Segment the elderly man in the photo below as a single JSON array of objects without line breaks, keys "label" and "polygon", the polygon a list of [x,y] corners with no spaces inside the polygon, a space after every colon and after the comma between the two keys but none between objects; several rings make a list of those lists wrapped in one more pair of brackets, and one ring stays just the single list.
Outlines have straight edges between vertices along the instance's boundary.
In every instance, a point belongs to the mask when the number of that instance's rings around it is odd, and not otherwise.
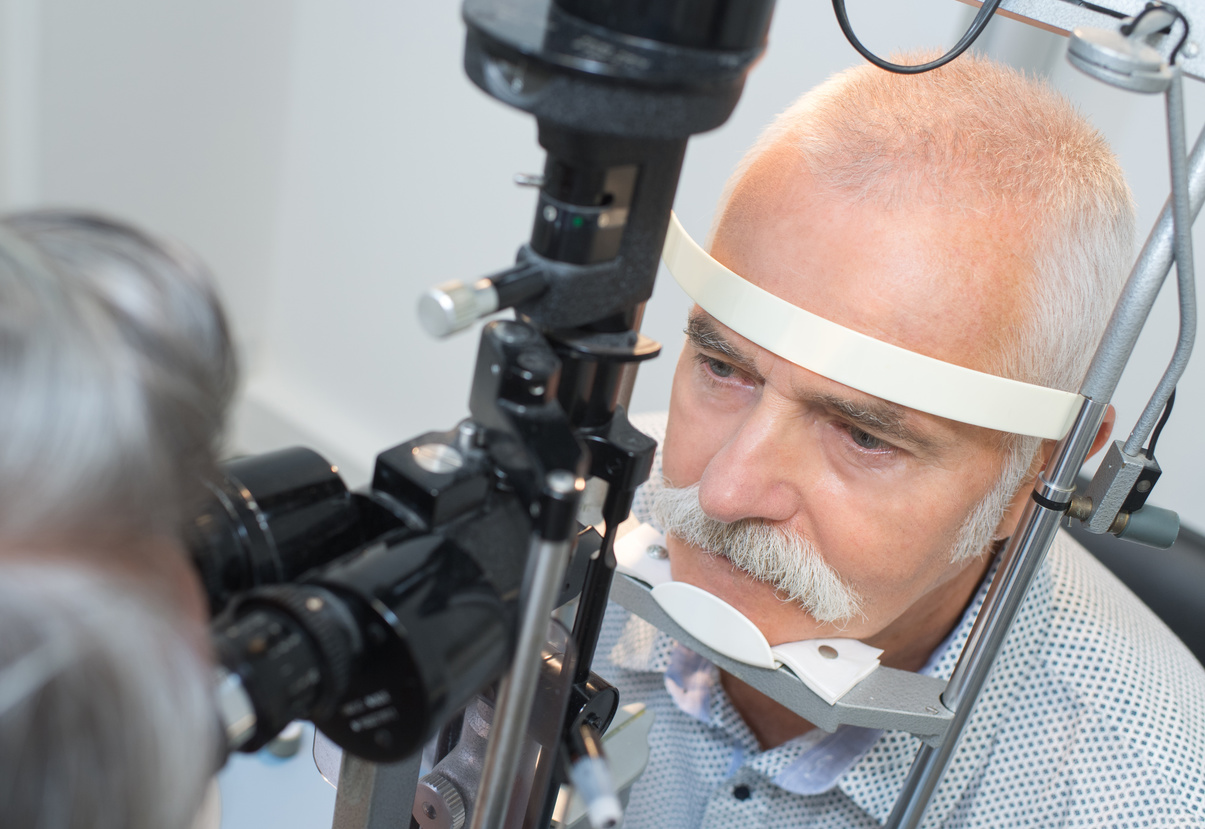
[{"label": "elderly man", "polygon": [[207,604],[178,536],[204,494],[203,476],[211,470],[236,375],[231,339],[208,272],[187,252],[102,216],[48,210],[0,219],[0,825],[44,829],[190,829],[219,758],[218,727],[207,684]]},{"label": "elderly man", "polygon": [[[673,579],[705,588],[747,616],[773,645],[823,637],[850,637],[882,650],[883,665],[948,677],[978,611],[1002,541],[1013,532],[1035,476],[1066,420],[1033,423],[1026,411],[1003,411],[974,392],[1008,377],[1022,396],[1077,389],[1130,264],[1133,208],[1120,168],[1100,137],[1059,96],[1011,71],[966,55],[940,71],[901,78],[866,66],[834,77],[778,117],[741,163],[720,205],[705,268],[721,276],[726,292],[685,280],[693,298],[657,470],[637,501],[636,514],[665,532]],[[1063,536],[1049,552],[926,818],[932,826],[1205,825],[1205,675],[1186,649],[1143,606],[1080,548]],[[626,827],[875,826],[887,819],[919,742],[907,735],[847,727],[828,735],[633,617],[612,608],[595,669],[656,712],[650,765],[633,791]],[[882,377],[919,359],[927,376]],[[851,350],[863,357],[850,363],[832,357]],[[660,439],[661,423],[640,424]]]}]

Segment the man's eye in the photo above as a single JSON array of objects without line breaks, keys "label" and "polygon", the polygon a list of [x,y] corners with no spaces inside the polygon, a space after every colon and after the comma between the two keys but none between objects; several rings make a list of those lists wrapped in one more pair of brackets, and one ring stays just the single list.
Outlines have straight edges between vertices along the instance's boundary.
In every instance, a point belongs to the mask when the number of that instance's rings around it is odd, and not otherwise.
[{"label": "man's eye", "polygon": [[860,448],[870,451],[882,451],[892,448],[888,443],[855,426],[850,426],[848,430],[851,438]]},{"label": "man's eye", "polygon": [[709,370],[718,377],[725,378],[731,377],[737,371],[732,365],[712,357],[704,357],[704,362]]}]

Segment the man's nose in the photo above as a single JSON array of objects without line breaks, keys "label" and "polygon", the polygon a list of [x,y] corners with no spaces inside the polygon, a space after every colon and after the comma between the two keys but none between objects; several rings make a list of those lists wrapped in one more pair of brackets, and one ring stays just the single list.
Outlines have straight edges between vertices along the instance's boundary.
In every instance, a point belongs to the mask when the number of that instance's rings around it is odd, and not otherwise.
[{"label": "man's nose", "polygon": [[700,504],[706,515],[727,523],[748,518],[757,518],[769,521],[786,521],[799,510],[802,478],[806,473],[804,437],[800,432],[802,425],[799,418],[777,410],[775,405],[763,398],[736,431],[710,460],[699,482]]}]

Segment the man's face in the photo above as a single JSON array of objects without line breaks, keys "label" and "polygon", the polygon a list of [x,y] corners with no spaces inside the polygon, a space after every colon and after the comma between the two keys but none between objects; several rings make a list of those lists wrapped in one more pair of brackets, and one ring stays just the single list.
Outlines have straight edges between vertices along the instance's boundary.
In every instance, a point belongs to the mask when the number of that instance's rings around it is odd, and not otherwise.
[{"label": "man's face", "polygon": [[[758,347],[695,306],[690,315],[688,339],[676,369],[663,454],[664,475],[671,486],[699,485],[699,503],[706,514],[725,523],[754,518],[793,532],[812,543],[824,561],[863,599],[862,614],[842,626],[819,623],[794,603],[784,602],[769,583],[755,581],[729,562],[670,538],[669,549],[674,577],[719,595],[754,621],[773,644],[826,635],[849,636],[889,648],[929,626],[941,637],[969,598],[987,563],[983,558],[953,565],[949,554],[965,518],[992,488],[1003,466],[1000,434],[900,407],[819,376]],[[1027,277],[1009,233],[982,220],[917,209],[895,212],[855,205],[816,192],[807,180],[782,181],[756,165],[736,192],[714,242],[712,256],[754,284],[830,320],[910,350],[978,370],[991,370],[1017,321],[1017,285]]]}]

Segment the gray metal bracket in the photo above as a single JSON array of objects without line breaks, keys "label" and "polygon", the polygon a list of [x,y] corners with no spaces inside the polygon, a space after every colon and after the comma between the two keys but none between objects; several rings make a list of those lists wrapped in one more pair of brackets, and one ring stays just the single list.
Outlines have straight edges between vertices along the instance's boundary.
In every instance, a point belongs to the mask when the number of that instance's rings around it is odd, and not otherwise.
[{"label": "gray metal bracket", "polygon": [[[1065,34],[1078,26],[1115,29],[1120,22],[1119,18],[1069,0],[1003,0],[998,11],[1054,31]],[[1199,79],[1205,79],[1205,53],[1197,33],[1191,34],[1178,62],[1186,75]],[[1106,9],[1126,17],[1132,17],[1144,9],[1147,0],[1093,0],[1092,6]],[[1175,0],[1174,5],[1192,21],[1205,20],[1205,0]]]},{"label": "gray metal bracket", "polygon": [[1142,456],[1136,457],[1128,455],[1124,450],[1122,441],[1116,440],[1111,445],[1085,493],[1091,501],[1091,512],[1084,524],[1090,532],[1101,534],[1108,532],[1135,483],[1147,464],[1153,462]]},{"label": "gray metal bracket", "polygon": [[940,702],[946,683],[941,680],[891,668],[879,667],[834,704],[828,704],[786,668],[770,670],[741,663],[709,648],[678,625],[656,602],[649,587],[626,575],[616,574],[611,591],[612,600],[734,676],[760,691],[823,730],[830,732],[844,724],[877,729],[907,731],[930,745],[940,744],[954,715]]},{"label": "gray metal bracket", "polygon": [[409,825],[420,771],[421,752],[416,752],[411,758],[395,764],[375,764],[345,753],[342,760],[332,829],[395,829]]}]

